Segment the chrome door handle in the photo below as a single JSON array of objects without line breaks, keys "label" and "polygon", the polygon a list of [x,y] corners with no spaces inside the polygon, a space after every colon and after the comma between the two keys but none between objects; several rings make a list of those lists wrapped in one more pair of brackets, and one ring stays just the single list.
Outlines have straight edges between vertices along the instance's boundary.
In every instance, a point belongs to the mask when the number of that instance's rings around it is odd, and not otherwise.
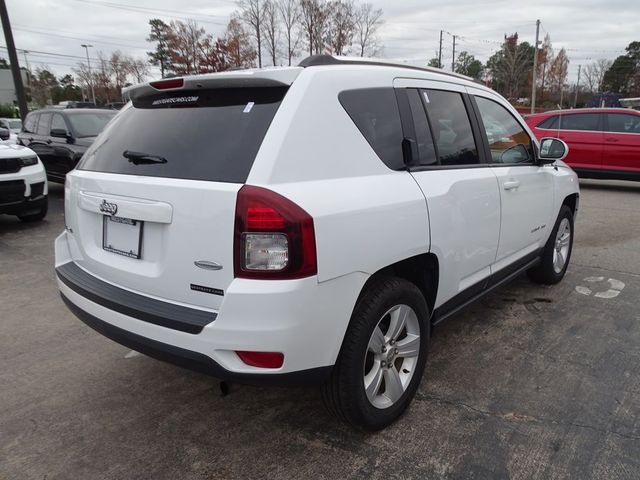
[{"label": "chrome door handle", "polygon": [[503,183],[503,186],[505,190],[511,190],[516,189],[520,186],[520,182],[516,180],[511,180],[513,181],[507,181]]}]

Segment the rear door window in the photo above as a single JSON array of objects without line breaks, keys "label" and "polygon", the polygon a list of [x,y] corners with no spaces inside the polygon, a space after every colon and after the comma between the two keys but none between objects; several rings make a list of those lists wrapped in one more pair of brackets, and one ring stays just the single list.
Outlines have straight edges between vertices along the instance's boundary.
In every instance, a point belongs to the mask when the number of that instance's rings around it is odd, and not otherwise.
[{"label": "rear door window", "polygon": [[611,113],[607,115],[608,127],[606,131],[616,133],[631,133],[640,134],[640,116],[625,114],[613,114]]},{"label": "rear door window", "polygon": [[403,135],[396,96],[393,88],[374,88],[342,91],[338,97],[341,104],[361,133],[382,161],[390,168],[397,170],[405,167],[402,152],[402,145]]},{"label": "rear door window", "polygon": [[538,128],[547,129],[557,129],[558,127],[558,117],[557,115],[548,118],[543,121],[537,126]]},{"label": "rear door window", "polygon": [[286,92],[287,87],[271,87],[267,88],[233,88],[199,91],[185,91],[157,94],[138,99],[129,107],[124,107],[117,116],[104,130],[84,156],[80,169],[112,173],[239,183],[245,182],[264,137]]},{"label": "rear door window", "polygon": [[473,133],[470,119],[461,94],[456,92],[436,90],[423,90],[422,92],[425,100],[428,114],[438,152],[440,164],[446,166],[472,165],[480,163],[479,153]]},{"label": "rear door window", "polygon": [[416,89],[408,89],[407,94],[415,130],[416,141],[418,145],[418,150],[419,154],[418,165],[425,166],[436,165],[438,162],[434,144],[423,103],[420,97],[420,92]]},{"label": "rear door window", "polygon": [[600,114],[594,113],[585,113],[583,114],[575,114],[559,115],[559,125],[561,130],[595,131],[600,131]]},{"label": "rear door window", "polygon": [[49,127],[51,118],[51,113],[41,113],[39,119],[36,131],[38,135],[45,136],[49,136],[50,131]]},{"label": "rear door window", "polygon": [[23,131],[26,133],[35,133],[39,114],[33,113],[29,113],[31,114],[28,114],[25,122],[23,127]]}]

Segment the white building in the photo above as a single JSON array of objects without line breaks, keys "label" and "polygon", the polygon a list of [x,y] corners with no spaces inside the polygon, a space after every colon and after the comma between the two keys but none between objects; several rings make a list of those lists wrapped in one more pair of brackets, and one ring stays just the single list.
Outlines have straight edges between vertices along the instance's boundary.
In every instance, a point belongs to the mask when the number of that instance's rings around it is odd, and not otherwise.
[{"label": "white building", "polygon": [[[17,100],[11,69],[0,69],[0,104],[9,104],[13,105]],[[26,88],[28,85],[28,76],[26,70],[21,69],[21,73],[23,84]]]}]

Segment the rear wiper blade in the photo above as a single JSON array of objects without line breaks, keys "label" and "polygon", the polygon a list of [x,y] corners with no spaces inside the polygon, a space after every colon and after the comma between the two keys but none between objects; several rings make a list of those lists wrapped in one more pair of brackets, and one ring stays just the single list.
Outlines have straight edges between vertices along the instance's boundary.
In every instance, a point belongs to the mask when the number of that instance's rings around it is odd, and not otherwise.
[{"label": "rear wiper blade", "polygon": [[125,150],[122,155],[126,158],[132,163],[136,165],[143,164],[151,164],[160,163],[162,164],[167,163],[167,159],[163,157],[156,155],[133,151]]}]

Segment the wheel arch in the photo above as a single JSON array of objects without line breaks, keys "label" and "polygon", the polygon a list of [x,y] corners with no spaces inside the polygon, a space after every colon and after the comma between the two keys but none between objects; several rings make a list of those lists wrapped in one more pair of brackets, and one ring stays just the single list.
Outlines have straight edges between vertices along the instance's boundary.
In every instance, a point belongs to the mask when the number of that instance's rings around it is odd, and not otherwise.
[{"label": "wheel arch", "polygon": [[404,279],[416,285],[423,295],[427,303],[430,312],[432,313],[435,307],[435,303],[438,289],[439,277],[439,262],[437,256],[433,253],[429,252],[404,259],[380,269],[369,277],[363,286],[358,297],[357,303],[363,295],[369,285],[382,276],[396,277]]},{"label": "wheel arch", "polygon": [[574,218],[575,218],[578,212],[579,204],[579,198],[580,196],[578,192],[567,195],[563,200],[562,205],[567,205],[571,210],[573,214]]}]

